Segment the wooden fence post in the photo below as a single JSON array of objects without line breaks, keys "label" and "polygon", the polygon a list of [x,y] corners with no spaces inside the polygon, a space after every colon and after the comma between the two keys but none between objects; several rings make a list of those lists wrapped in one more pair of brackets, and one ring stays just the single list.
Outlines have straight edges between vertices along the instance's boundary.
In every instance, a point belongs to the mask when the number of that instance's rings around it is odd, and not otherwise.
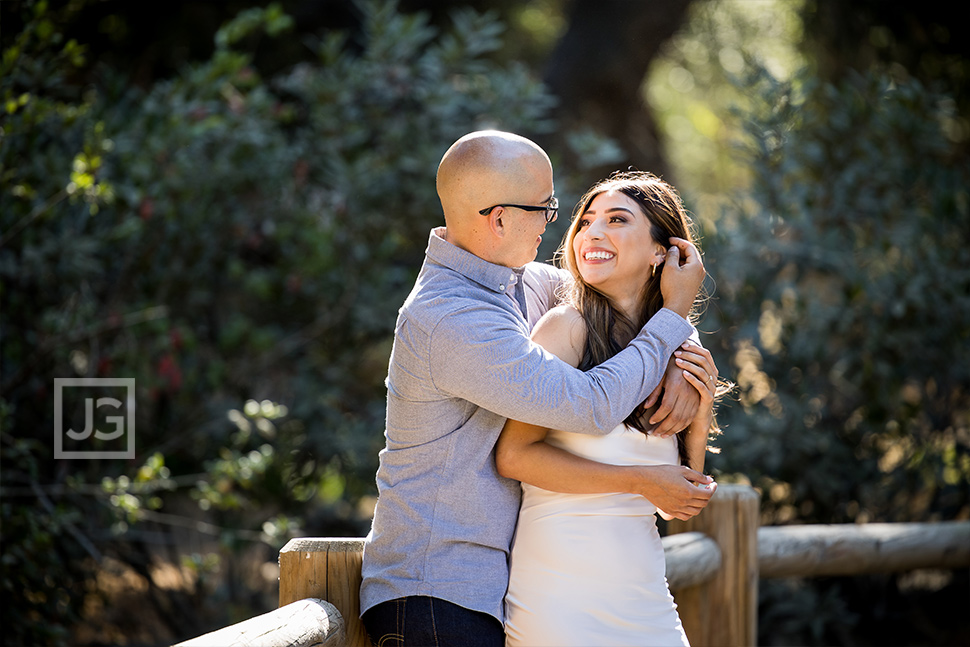
[{"label": "wooden fence post", "polygon": [[693,531],[701,532],[712,538],[721,549],[721,568],[711,581],[699,585],[673,591],[688,640],[696,647],[754,647],[757,639],[757,617],[758,565],[757,533],[760,521],[760,497],[751,486],[724,484],[719,486],[707,507],[698,515],[687,522],[671,521],[668,525],[669,534]]},{"label": "wooden fence post", "polygon": [[362,557],[364,540],[360,538],[296,538],[289,541],[280,552],[279,560],[280,570],[280,607],[304,598],[319,598],[327,601],[337,608],[346,623],[346,647],[370,647],[370,642],[359,616],[360,609],[359,598]]}]

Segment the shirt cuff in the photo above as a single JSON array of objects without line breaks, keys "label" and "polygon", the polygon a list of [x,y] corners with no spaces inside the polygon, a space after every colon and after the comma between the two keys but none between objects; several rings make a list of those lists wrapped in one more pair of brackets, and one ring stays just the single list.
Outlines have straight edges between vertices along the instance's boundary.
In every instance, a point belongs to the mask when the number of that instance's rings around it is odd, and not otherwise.
[{"label": "shirt cuff", "polygon": [[679,346],[689,338],[694,331],[693,326],[687,320],[668,308],[662,308],[645,325],[644,330],[649,330],[656,335],[671,348]]}]

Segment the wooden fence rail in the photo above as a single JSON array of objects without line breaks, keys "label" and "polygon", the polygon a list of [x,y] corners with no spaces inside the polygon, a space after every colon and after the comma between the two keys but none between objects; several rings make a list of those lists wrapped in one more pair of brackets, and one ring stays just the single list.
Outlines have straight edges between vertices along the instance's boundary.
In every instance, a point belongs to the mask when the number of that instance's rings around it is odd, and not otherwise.
[{"label": "wooden fence rail", "polygon": [[666,565],[666,573],[669,587],[673,590],[682,590],[711,580],[722,566],[721,550],[715,540],[701,532],[684,532],[662,538]]},{"label": "wooden fence rail", "polygon": [[[754,646],[757,635],[757,590],[759,578],[802,576],[854,575],[926,568],[960,568],[970,566],[970,521],[922,523],[811,525],[759,528],[759,498],[753,487],[722,484],[703,513],[687,522],[670,522],[663,542],[669,582],[689,639],[694,646]],[[363,538],[301,538],[291,540],[280,552],[280,609],[183,644],[187,647],[238,645],[275,647],[286,643],[295,647],[329,646],[366,647],[370,644],[359,618],[359,593]],[[312,603],[306,610],[316,631],[335,642],[298,642],[287,639],[275,643],[271,634],[250,633],[240,640],[227,640],[227,631],[291,608],[300,601]],[[268,625],[280,620],[274,616]]]},{"label": "wooden fence rail", "polygon": [[960,521],[918,523],[872,523],[861,525],[815,525],[763,527],[758,530],[758,565],[761,578],[855,575],[905,571],[923,568],[960,568],[970,564],[970,522]]},{"label": "wooden fence rail", "polygon": [[178,644],[174,647],[343,647],[347,644],[343,616],[331,603],[322,600],[310,598],[296,601],[270,612]]}]

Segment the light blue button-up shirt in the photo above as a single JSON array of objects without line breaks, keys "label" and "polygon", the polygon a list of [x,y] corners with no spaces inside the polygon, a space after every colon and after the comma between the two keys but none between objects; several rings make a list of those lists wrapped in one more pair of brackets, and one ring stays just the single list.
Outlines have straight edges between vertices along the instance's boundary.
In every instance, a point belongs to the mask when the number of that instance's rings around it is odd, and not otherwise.
[{"label": "light blue button-up shirt", "polygon": [[546,427],[589,434],[608,434],[658,385],[671,354],[693,331],[687,321],[669,309],[658,312],[629,346],[607,362],[582,373],[530,341],[530,328],[556,301],[555,292],[563,275],[554,267],[537,262],[517,269],[492,264],[445,241],[442,227],[431,232],[425,260],[412,291],[399,312],[387,380],[386,448],[381,452],[377,480],[379,497],[371,530],[364,545],[361,611],[387,600],[407,596],[433,596],[504,620],[503,601],[508,582],[508,553],[520,502],[520,484],[497,474],[493,449],[507,417]]}]

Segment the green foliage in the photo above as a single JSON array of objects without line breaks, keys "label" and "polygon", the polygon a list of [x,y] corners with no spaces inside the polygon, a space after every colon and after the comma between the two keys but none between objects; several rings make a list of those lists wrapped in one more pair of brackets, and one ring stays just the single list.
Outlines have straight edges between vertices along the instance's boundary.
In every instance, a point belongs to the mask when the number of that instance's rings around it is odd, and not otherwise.
[{"label": "green foliage", "polygon": [[[968,397],[964,370],[967,364],[966,258],[957,241],[966,240],[967,132],[962,100],[964,59],[954,52],[946,66],[926,65],[936,58],[926,34],[944,38],[947,30],[934,27],[939,11],[914,6],[902,23],[896,8],[872,11],[873,3],[739,2],[712,0],[692,3],[685,27],[665,44],[643,89],[661,127],[676,181],[704,232],[702,241],[717,288],[702,325],[722,373],[743,385],[740,401],[724,404],[718,419],[728,427],[717,443],[724,451],[708,461],[722,480],[750,478],[762,491],[763,523],[825,523],[966,518],[968,499]],[[959,618],[966,599],[964,574],[946,572],[951,583],[933,585],[938,599],[925,607],[914,589],[896,589],[896,576],[760,581],[759,644],[948,644],[965,628]],[[914,48],[917,58],[891,58],[887,73],[858,77],[833,87],[820,86],[813,77],[838,78],[851,66],[868,67],[876,36],[885,34],[890,24],[901,48]],[[948,97],[902,80],[913,76],[944,81]],[[765,66],[774,78],[747,71]]]},{"label": "green foliage", "polygon": [[[452,27],[438,32],[421,15],[400,14],[391,2],[361,2],[362,35],[324,34],[315,46],[317,58],[265,80],[255,72],[245,46],[257,33],[284,34],[290,23],[277,6],[246,11],[217,33],[214,57],[144,91],[134,90],[109,70],[98,70],[97,83],[82,89],[71,83],[86,63],[82,46],[59,38],[57,16],[42,2],[23,4],[26,28],[4,54],[0,85],[3,110],[0,146],[0,332],[3,338],[1,401],[3,413],[3,623],[13,644],[63,644],[84,600],[83,584],[103,554],[131,561],[144,544],[144,529],[167,530],[184,501],[193,501],[209,515],[211,532],[227,552],[249,539],[277,548],[313,516],[353,524],[356,501],[371,492],[384,415],[384,379],[395,317],[419,266],[429,228],[442,222],[432,176],[443,151],[461,134],[483,126],[542,133],[552,101],[522,67],[492,64],[485,56],[500,47],[501,26],[492,17],[457,10]],[[137,461],[52,461],[53,377],[136,377]],[[178,631],[192,633],[226,624],[215,614],[203,628],[180,622]],[[202,575],[219,561],[198,555],[190,560]]]},{"label": "green foliage", "polygon": [[[724,409],[719,419],[728,427],[720,442],[724,454],[714,462],[726,472],[743,473],[763,490],[763,523],[814,522],[917,521],[966,517],[970,503],[970,250],[966,245],[970,215],[970,170],[964,149],[946,137],[954,103],[912,82],[894,86],[882,74],[857,75],[837,86],[819,84],[804,75],[783,83],[762,72],[746,80],[755,108],[744,114],[747,138],[742,149],[752,173],[753,185],[722,217],[706,248],[718,278],[719,300],[709,310],[705,328],[718,330],[713,342],[730,360],[730,369],[741,389],[740,404]],[[828,633],[814,637],[823,644],[840,640]]]},{"label": "green foliage", "polygon": [[802,0],[762,0],[756,3],[731,0],[706,0],[690,3],[684,28],[663,44],[661,53],[653,63],[643,87],[644,96],[657,120],[663,136],[665,153],[676,173],[676,184],[689,198],[706,231],[718,227],[716,216],[724,195],[746,185],[749,171],[747,164],[737,162],[731,143],[739,134],[740,127],[731,117],[732,108],[748,112],[749,103],[760,99],[744,85],[732,85],[729,79],[744,72],[750,60],[762,61],[776,78],[786,79],[800,67],[809,63],[797,50],[803,35],[799,12],[806,3]]},{"label": "green foliage", "polygon": [[241,11],[235,18],[218,30],[215,36],[215,42],[217,49],[225,51],[246,38],[264,27],[267,34],[271,36],[278,36],[291,29],[294,25],[293,18],[284,13],[280,3],[272,3],[265,8],[255,7]]},{"label": "green foliage", "polygon": [[[47,448],[35,440],[5,438],[3,450],[4,494],[0,509],[2,521],[2,557],[0,561],[0,588],[6,601],[2,613],[6,645],[47,645],[70,644],[69,628],[80,620],[80,608],[76,601],[83,597],[86,578],[91,567],[86,551],[91,545],[78,540],[77,524],[85,522],[76,500],[55,502],[36,482],[41,469],[37,457]],[[9,416],[3,415],[4,429],[9,429]],[[11,490],[9,483],[30,485]],[[34,505],[24,506],[24,497],[29,497]]]}]

